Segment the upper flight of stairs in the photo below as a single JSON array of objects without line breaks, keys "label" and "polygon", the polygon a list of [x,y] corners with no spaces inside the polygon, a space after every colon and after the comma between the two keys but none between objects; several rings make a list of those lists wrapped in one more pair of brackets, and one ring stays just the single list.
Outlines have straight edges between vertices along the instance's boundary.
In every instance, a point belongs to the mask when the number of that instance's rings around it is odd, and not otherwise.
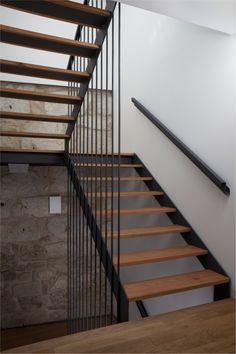
[{"label": "upper flight of stairs", "polygon": [[[66,0],[21,1],[7,0],[3,0],[0,5],[16,10],[45,17],[49,20],[54,19],[62,21],[90,27],[99,30],[108,29],[108,22],[111,17],[111,13],[106,10]],[[99,54],[100,48],[99,44],[65,38],[29,31],[24,29],[1,25],[1,40],[3,43],[40,50],[76,56],[90,59]],[[47,66],[38,65],[22,62],[0,59],[1,72],[5,73],[61,81],[77,83],[88,83],[91,77],[90,73],[85,71],[71,70]],[[58,94],[37,91],[21,90],[12,88],[0,87],[0,93],[1,97],[11,98],[23,100],[37,101],[80,106],[84,97]],[[75,121],[72,117],[47,115],[41,115],[18,112],[8,112],[2,111],[0,114],[1,118],[14,120],[18,122],[22,120],[26,121],[60,123],[67,123],[68,127],[74,125]],[[7,137],[49,139],[55,139],[66,140],[70,138],[70,134],[57,134],[45,132],[31,132],[13,131],[6,129],[0,133],[0,135]],[[73,131],[69,127],[66,131]]]},{"label": "upper flight of stairs", "polygon": [[81,25],[87,26],[100,29],[104,27],[110,15],[108,11],[81,4],[66,0],[39,0],[35,1],[21,0],[1,0],[1,5],[17,10],[24,11],[32,14],[39,15],[54,19],[76,24]]}]

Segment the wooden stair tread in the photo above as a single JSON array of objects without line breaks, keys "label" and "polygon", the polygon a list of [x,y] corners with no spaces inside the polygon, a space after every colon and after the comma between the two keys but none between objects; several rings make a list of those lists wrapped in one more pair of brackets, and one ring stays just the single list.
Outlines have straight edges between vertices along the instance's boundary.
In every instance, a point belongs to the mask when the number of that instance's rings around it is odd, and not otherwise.
[{"label": "wooden stair tread", "polygon": [[[151,208],[121,208],[120,211],[120,215],[137,215],[142,214],[161,213],[165,213],[176,212],[176,210],[175,208],[165,207],[155,207]],[[111,216],[113,211],[113,215],[117,215],[119,211],[119,209],[115,209],[112,211],[113,210],[108,209],[110,210],[102,210],[102,212],[98,210],[97,213],[98,215],[102,214],[104,217],[107,213],[107,216]]]},{"label": "wooden stair tread", "polygon": [[2,42],[15,45],[27,47],[35,49],[43,50],[60,53],[71,55],[86,57],[91,57],[96,53],[99,48],[99,46],[95,44],[88,43],[60,37],[30,31],[4,25],[0,25],[1,34],[0,38]]},{"label": "wooden stair tread", "polygon": [[[127,229],[121,229],[120,232],[120,237],[125,238],[131,238],[145,236],[155,236],[167,234],[178,233],[186,233],[191,231],[191,228],[184,226],[175,224],[171,224],[171,225],[160,226],[152,227],[139,228]],[[113,233],[113,237],[116,238],[118,237],[118,232],[114,230]],[[108,237],[111,238],[111,234],[109,232]]]},{"label": "wooden stair tread", "polygon": [[88,163],[81,164],[75,163],[75,166],[81,168],[81,167],[85,168],[89,167],[98,168],[104,167],[105,168],[118,168],[120,165],[120,168],[141,168],[144,166],[141,164],[123,164],[123,163],[119,165],[120,164],[113,163],[115,164],[104,164],[106,163],[100,164],[90,164],[92,163],[86,164]]},{"label": "wooden stair tread", "polygon": [[36,77],[55,80],[63,81],[76,82],[84,82],[90,78],[89,74],[85,72],[76,71],[51,67],[19,62],[1,59],[0,61],[1,71],[5,73],[27,76]]},{"label": "wooden stair tread", "polygon": [[[88,154],[88,156],[107,156],[105,155],[110,156],[120,156],[118,155],[123,156],[132,157],[136,154],[133,152],[119,152],[121,153],[115,152],[106,154],[105,152],[101,152],[103,153],[93,154]],[[87,154],[83,154],[86,156],[87,156]]]},{"label": "wooden stair tread", "polygon": [[88,193],[89,196],[100,198],[101,196],[102,198],[109,197],[107,198],[118,197],[120,194],[120,197],[131,197],[148,196],[161,196],[165,194],[163,192],[155,191],[148,191],[140,192],[136,191],[138,192],[123,192],[117,193],[119,192],[113,192],[113,195],[111,192],[105,193],[106,192],[100,193]]},{"label": "wooden stair tread", "polygon": [[20,120],[35,121],[63,123],[67,123],[74,122],[74,118],[73,118],[69,116],[57,116],[42,114],[23,113],[17,112],[10,112],[0,111],[0,117],[6,119],[13,119]]},{"label": "wooden stair tread", "polygon": [[[129,266],[141,264],[159,262],[176,259],[204,255],[209,252],[205,249],[200,248],[191,245],[181,246],[170,248],[161,249],[142,252],[128,253],[120,253],[120,266]],[[114,262],[116,265],[118,260],[117,256],[113,256]]]},{"label": "wooden stair tread", "polygon": [[215,272],[211,270],[206,269],[206,270],[197,271],[178,275],[167,276],[156,279],[152,279],[124,284],[124,288],[129,301],[135,301],[166,295],[195,289],[205,287],[221,284],[228,283],[230,278]]},{"label": "wooden stair tread", "polygon": [[[85,177],[81,177],[80,180],[85,180],[92,181],[90,180],[97,181],[101,181],[99,180],[106,181],[118,181],[119,179],[118,177]],[[121,181],[150,181],[154,178],[150,177],[120,177],[120,182]]]},{"label": "wooden stair tread", "polygon": [[39,0],[35,1],[21,0],[22,1],[14,0],[1,0],[1,5],[12,8],[18,10],[28,12],[37,15],[43,16],[54,19],[77,24],[98,28],[103,27],[107,20],[111,15],[108,11],[70,1],[62,0]]},{"label": "wooden stair tread", "polygon": [[35,92],[27,90],[20,90],[8,88],[0,88],[0,96],[2,97],[6,97],[18,99],[23,99],[27,100],[40,101],[57,103],[66,104],[77,104],[81,102],[82,102],[82,98],[78,96],[70,96],[58,94],[53,94],[41,92]]},{"label": "wooden stair tread", "polygon": [[69,135],[65,134],[44,133],[26,132],[8,131],[0,131],[0,136],[17,137],[24,137],[35,138],[60,139],[64,139],[69,138]]},{"label": "wooden stair tread", "polygon": [[0,152],[3,153],[22,153],[41,153],[46,154],[44,153],[53,154],[63,154],[66,152],[63,150],[49,150],[31,149],[16,149],[12,148],[0,147]]},{"label": "wooden stair tread", "polygon": [[[116,156],[116,157],[120,155],[121,157],[125,156],[123,157],[132,157],[136,154],[135,153],[129,152],[124,152],[116,153],[118,152],[109,153],[105,153],[104,152],[100,153],[94,154],[96,153],[89,154],[91,153],[87,154],[86,153],[84,154],[79,155],[82,156],[95,156],[93,157],[100,156]],[[73,155],[73,152],[70,153]],[[76,153],[75,155],[77,155]]]}]

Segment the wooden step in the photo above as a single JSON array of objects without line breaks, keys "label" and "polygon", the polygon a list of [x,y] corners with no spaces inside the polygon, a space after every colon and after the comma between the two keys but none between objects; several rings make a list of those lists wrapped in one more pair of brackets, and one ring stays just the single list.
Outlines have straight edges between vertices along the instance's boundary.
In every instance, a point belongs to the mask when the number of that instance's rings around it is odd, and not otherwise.
[{"label": "wooden step", "polygon": [[[176,212],[176,210],[175,208],[165,207],[158,207],[154,208],[128,208],[120,209],[120,215],[137,215],[144,214],[161,213],[165,213]],[[113,211],[111,210],[102,210],[102,212],[101,213],[98,209],[97,214],[98,215],[102,214],[103,216],[107,215],[108,217],[112,215],[112,211],[113,213],[113,215],[117,215],[119,211],[118,209],[114,209]]]},{"label": "wooden step", "polygon": [[10,112],[0,111],[0,117],[6,119],[24,120],[29,121],[51,122],[60,123],[69,123],[74,122],[74,118],[73,118],[69,116],[60,116],[46,115],[38,114],[26,113],[14,112]]},{"label": "wooden step", "polygon": [[108,11],[85,5],[70,1],[62,0],[39,0],[35,1],[21,0],[1,0],[1,5],[14,9],[27,12],[32,14],[39,15],[58,20],[97,28],[101,28],[106,24],[107,20],[111,15]]},{"label": "wooden step", "polygon": [[91,57],[97,53],[99,46],[95,44],[88,43],[65,38],[58,37],[30,31],[8,26],[2,25],[0,26],[1,34],[0,40],[5,43],[47,51],[60,53],[84,57]]},{"label": "wooden step", "polygon": [[61,134],[45,133],[24,132],[22,132],[4,131],[0,131],[0,136],[15,137],[22,137],[33,138],[37,138],[56,139],[64,139],[69,138],[69,135],[65,134]]},{"label": "wooden step", "polygon": [[[191,231],[191,228],[185,226],[174,224],[170,225],[162,226],[151,227],[141,228],[125,229],[121,229],[120,232],[120,237],[123,238],[131,238],[153,236],[157,236],[167,234],[183,233],[187,233]],[[114,230],[113,233],[113,238],[117,238],[118,236],[118,232]],[[111,238],[111,233],[109,233],[108,237]]]},{"label": "wooden step", "polygon": [[[150,263],[166,261],[170,260],[190,257],[197,256],[205,255],[209,252],[205,249],[200,248],[190,245],[185,246],[177,246],[179,247],[161,249],[142,252],[128,253],[120,253],[120,266],[124,267],[125,266],[132,266],[134,265]],[[113,256],[114,264],[117,264],[118,260],[118,256]]]},{"label": "wooden step", "polygon": [[[101,181],[99,180],[106,181],[118,181],[119,179],[118,177],[85,177],[81,177],[80,180],[91,181]],[[120,177],[120,182],[121,181],[150,181],[154,178],[150,177]]]},{"label": "wooden step", "polygon": [[88,163],[87,165],[86,161],[83,165],[83,163],[81,164],[75,163],[74,165],[81,168],[81,167],[85,168],[89,167],[94,168],[119,168],[117,167],[124,168],[141,168],[144,166],[141,164],[108,164],[104,164],[106,163],[100,164],[94,164]]},{"label": "wooden step", "polygon": [[[81,153],[80,155],[76,154],[74,154],[75,155],[77,156],[75,157],[79,157],[83,158],[84,156],[87,157],[92,157],[96,158],[98,156],[113,156],[118,157],[120,155],[121,157],[125,156],[123,157],[134,157],[135,155],[135,153],[133,152],[119,152],[121,153],[115,152],[111,153],[110,151],[107,155],[105,152],[100,152],[96,154],[92,154],[88,153],[90,154],[83,153],[85,154]],[[72,151],[71,154],[73,156],[73,153]],[[76,161],[75,164],[77,163]]]},{"label": "wooden step", "polygon": [[170,294],[187,291],[199,288],[217,285],[227,283],[229,282],[229,278],[211,270],[202,270],[199,271],[177,275],[167,276],[156,279],[152,279],[148,280],[135,282],[124,284],[124,288],[129,301],[136,301]]},{"label": "wooden step", "polygon": [[8,88],[0,88],[0,96],[3,97],[7,97],[9,98],[20,99],[38,101],[50,102],[64,104],[78,104],[82,102],[82,98],[77,96],[72,96],[53,94],[41,92],[37,92],[25,90],[19,90]]},{"label": "wooden step", "polygon": [[92,157],[96,158],[96,156],[116,156],[116,157],[120,155],[122,157],[134,157],[135,153],[129,152],[121,152],[119,153],[115,152],[106,154],[106,153],[103,152],[101,153],[94,154],[96,153],[89,154],[91,153],[87,154],[85,153],[84,155],[82,152],[80,156],[82,157],[84,156],[89,157],[93,156]]},{"label": "wooden step", "polygon": [[89,196],[100,198],[100,197],[105,198],[112,198],[112,195],[114,198],[121,197],[131,197],[150,196],[161,196],[165,194],[163,192],[155,191],[145,191],[143,192],[119,192],[121,193],[116,192],[110,193],[112,192],[104,193],[106,192],[100,193],[88,193],[88,197]]},{"label": "wooden step", "polygon": [[90,77],[89,73],[83,72],[70,70],[44,66],[18,62],[6,60],[1,59],[0,61],[1,71],[5,73],[12,74],[27,76],[36,77],[55,80],[63,81],[76,82],[82,82],[87,81]]},{"label": "wooden step", "polygon": [[47,154],[63,154],[66,152],[63,150],[49,150],[31,149],[17,149],[5,147],[0,147],[0,152],[3,153],[19,153],[24,153]]}]

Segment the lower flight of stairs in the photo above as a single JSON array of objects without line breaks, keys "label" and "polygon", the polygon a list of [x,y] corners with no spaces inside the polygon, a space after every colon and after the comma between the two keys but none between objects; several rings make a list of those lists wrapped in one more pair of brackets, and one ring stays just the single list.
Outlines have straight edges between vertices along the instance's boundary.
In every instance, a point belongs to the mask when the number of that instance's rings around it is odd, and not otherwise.
[{"label": "lower flight of stairs", "polygon": [[[141,265],[180,259],[191,257],[197,257],[205,269],[192,272],[185,272],[181,274],[175,274],[175,269],[173,269],[173,275],[122,284],[127,295],[128,301],[140,301],[151,298],[205,287],[214,286],[214,299],[217,300],[224,298],[229,297],[229,279],[225,272],[188,223],[183,216],[137,156],[133,154],[121,156],[121,163],[120,167],[123,171],[128,168],[134,168],[137,173],[130,176],[121,174],[121,185],[120,198],[122,199],[126,197],[133,198],[133,205],[136,205],[137,198],[141,198],[149,196],[155,198],[160,206],[140,208],[135,207],[129,208],[120,208],[120,214],[121,220],[127,216],[158,214],[162,213],[167,215],[172,223],[165,225],[149,226],[124,229],[121,228],[120,232],[121,244],[123,239],[133,238],[134,252],[121,252],[119,259],[121,268],[128,267],[135,265]],[[147,243],[149,237],[172,234],[178,234],[179,232],[182,236],[187,244],[183,246],[178,246],[161,249],[152,249],[140,252],[135,251],[135,239],[143,237]],[[135,182],[144,183],[149,190],[143,191],[143,189],[132,191],[122,189],[126,182]],[[112,179],[108,177],[101,177],[97,178],[88,175],[81,178],[81,180],[101,180],[104,182]],[[113,210],[102,211],[103,216],[117,215],[118,209],[114,208]],[[104,198],[112,195],[101,191],[97,196]],[[118,235],[118,231],[112,231],[112,237],[115,239]],[[106,236],[108,240],[111,239],[111,232],[108,231]],[[112,261],[117,264],[118,258],[115,254]],[[94,166],[100,169],[106,166],[101,164]],[[118,197],[118,192],[114,192],[113,196]],[[88,162],[83,167],[92,166]],[[114,169],[119,165],[114,164]],[[108,163],[107,168],[112,167]],[[74,167],[79,167],[76,163]],[[96,216],[100,216],[99,211]],[[114,181],[118,180],[115,176]]]}]

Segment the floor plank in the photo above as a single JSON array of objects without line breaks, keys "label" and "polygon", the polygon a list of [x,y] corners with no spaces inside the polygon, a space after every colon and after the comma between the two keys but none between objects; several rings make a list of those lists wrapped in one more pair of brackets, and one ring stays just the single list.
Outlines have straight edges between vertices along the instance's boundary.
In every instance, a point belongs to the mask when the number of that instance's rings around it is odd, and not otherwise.
[{"label": "floor plank", "polygon": [[177,311],[136,321],[131,321],[127,323],[110,326],[108,327],[54,339],[23,347],[13,349],[7,352],[16,353],[235,353],[235,300],[229,299]]}]

